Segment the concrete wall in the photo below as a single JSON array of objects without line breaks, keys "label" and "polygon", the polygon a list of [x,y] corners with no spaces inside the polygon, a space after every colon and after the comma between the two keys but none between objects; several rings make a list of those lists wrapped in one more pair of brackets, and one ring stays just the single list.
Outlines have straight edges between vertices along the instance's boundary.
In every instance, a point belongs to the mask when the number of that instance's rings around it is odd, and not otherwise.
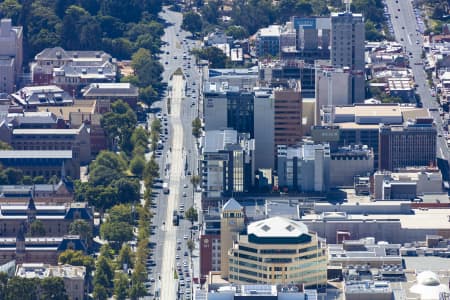
[{"label": "concrete wall", "polygon": [[365,176],[369,173],[373,173],[374,165],[373,156],[369,159],[345,159],[340,160],[332,159],[330,162],[330,186],[353,186],[354,182],[354,176],[359,175]]},{"label": "concrete wall", "polygon": [[274,103],[273,98],[268,96],[255,96],[254,101],[254,127],[255,149],[255,169],[266,168],[274,169],[275,152],[274,143]]}]

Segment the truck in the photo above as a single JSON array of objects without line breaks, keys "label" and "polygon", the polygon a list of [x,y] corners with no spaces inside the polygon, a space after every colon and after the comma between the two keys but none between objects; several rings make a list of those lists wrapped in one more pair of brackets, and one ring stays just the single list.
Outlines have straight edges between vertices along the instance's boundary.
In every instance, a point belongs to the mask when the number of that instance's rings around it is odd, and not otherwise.
[{"label": "truck", "polygon": [[170,190],[169,191],[169,186],[167,182],[164,182],[162,186],[163,190],[164,195],[165,194],[169,194]]}]

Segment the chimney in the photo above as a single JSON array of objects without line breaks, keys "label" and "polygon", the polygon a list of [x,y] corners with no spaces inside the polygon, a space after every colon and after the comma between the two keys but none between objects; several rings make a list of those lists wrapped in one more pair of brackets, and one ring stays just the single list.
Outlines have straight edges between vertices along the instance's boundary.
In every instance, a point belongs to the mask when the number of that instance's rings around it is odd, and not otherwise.
[{"label": "chimney", "polygon": [[10,35],[12,28],[12,23],[11,19],[1,19],[0,32],[0,36],[4,37],[8,37]]}]

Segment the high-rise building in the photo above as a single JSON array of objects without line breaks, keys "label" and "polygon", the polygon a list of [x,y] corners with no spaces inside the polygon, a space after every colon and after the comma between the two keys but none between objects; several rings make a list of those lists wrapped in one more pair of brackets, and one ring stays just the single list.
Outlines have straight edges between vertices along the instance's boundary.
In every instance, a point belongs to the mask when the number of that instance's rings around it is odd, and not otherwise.
[{"label": "high-rise building", "polygon": [[385,125],[380,127],[379,134],[379,170],[385,170],[394,171],[400,168],[424,166],[432,166],[436,164],[436,140],[437,130],[433,123],[433,118],[418,119],[413,123],[396,126],[389,126]]},{"label": "high-rise building", "polygon": [[255,149],[255,170],[262,169],[274,169],[274,159],[275,155],[274,148],[274,101],[272,89],[264,89],[262,88],[254,91],[254,127]]},{"label": "high-rise building", "polygon": [[11,19],[1,19],[0,24],[0,93],[11,93],[15,90],[15,86],[17,86],[21,72],[23,60],[23,50],[22,45],[23,35],[23,31],[22,27],[13,27]]},{"label": "high-rise building", "polygon": [[352,73],[352,85],[351,102],[353,103],[362,102],[365,97],[365,79],[364,75],[365,61],[364,50],[365,52],[365,26],[362,14],[351,13],[348,9],[346,12],[332,13],[331,18],[331,62],[334,68],[342,68],[349,67]]},{"label": "high-rise building", "polygon": [[277,160],[278,170],[278,183],[280,188],[285,188],[302,192],[325,192],[329,187],[330,148],[328,144],[321,144],[305,143],[301,145],[293,147],[287,147],[284,145],[278,145],[278,152]]},{"label": "high-rise building", "polygon": [[204,196],[207,198],[219,198],[245,192],[253,185],[254,164],[253,160],[254,140],[249,138],[248,134],[239,134],[234,130],[228,129],[224,130],[206,131],[205,135],[202,165],[202,185],[204,189]]},{"label": "high-rise building", "polygon": [[234,242],[238,239],[238,235],[245,230],[245,214],[244,209],[235,199],[231,198],[226,202],[222,208],[221,215],[220,239],[221,269],[221,277],[227,279],[229,276],[229,265],[228,252],[232,247]]},{"label": "high-rise building", "polygon": [[274,100],[275,104],[274,119],[274,129],[275,147],[279,145],[294,145],[301,142],[303,136],[302,123],[302,106],[301,85],[300,81],[293,81],[295,80],[289,82],[290,88],[276,89],[274,91]]},{"label": "high-rise building", "polygon": [[301,222],[282,217],[275,217],[254,222],[248,225],[246,235],[240,234],[237,241],[228,252],[229,266],[229,281],[235,284],[254,283],[267,284],[302,284],[306,287],[316,287],[323,286],[327,281],[327,257],[316,233],[309,231],[306,225]]}]

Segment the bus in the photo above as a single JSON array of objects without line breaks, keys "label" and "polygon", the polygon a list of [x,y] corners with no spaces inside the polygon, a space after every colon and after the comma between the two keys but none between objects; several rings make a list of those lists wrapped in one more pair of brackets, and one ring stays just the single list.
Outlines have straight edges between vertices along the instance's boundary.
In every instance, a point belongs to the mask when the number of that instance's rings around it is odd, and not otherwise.
[{"label": "bus", "polygon": [[173,212],[173,224],[174,226],[178,226],[179,224],[179,216],[177,211],[175,209]]},{"label": "bus", "polygon": [[162,186],[163,190],[164,195],[165,194],[169,194],[170,190],[169,191],[169,186],[167,182],[164,182]]}]

